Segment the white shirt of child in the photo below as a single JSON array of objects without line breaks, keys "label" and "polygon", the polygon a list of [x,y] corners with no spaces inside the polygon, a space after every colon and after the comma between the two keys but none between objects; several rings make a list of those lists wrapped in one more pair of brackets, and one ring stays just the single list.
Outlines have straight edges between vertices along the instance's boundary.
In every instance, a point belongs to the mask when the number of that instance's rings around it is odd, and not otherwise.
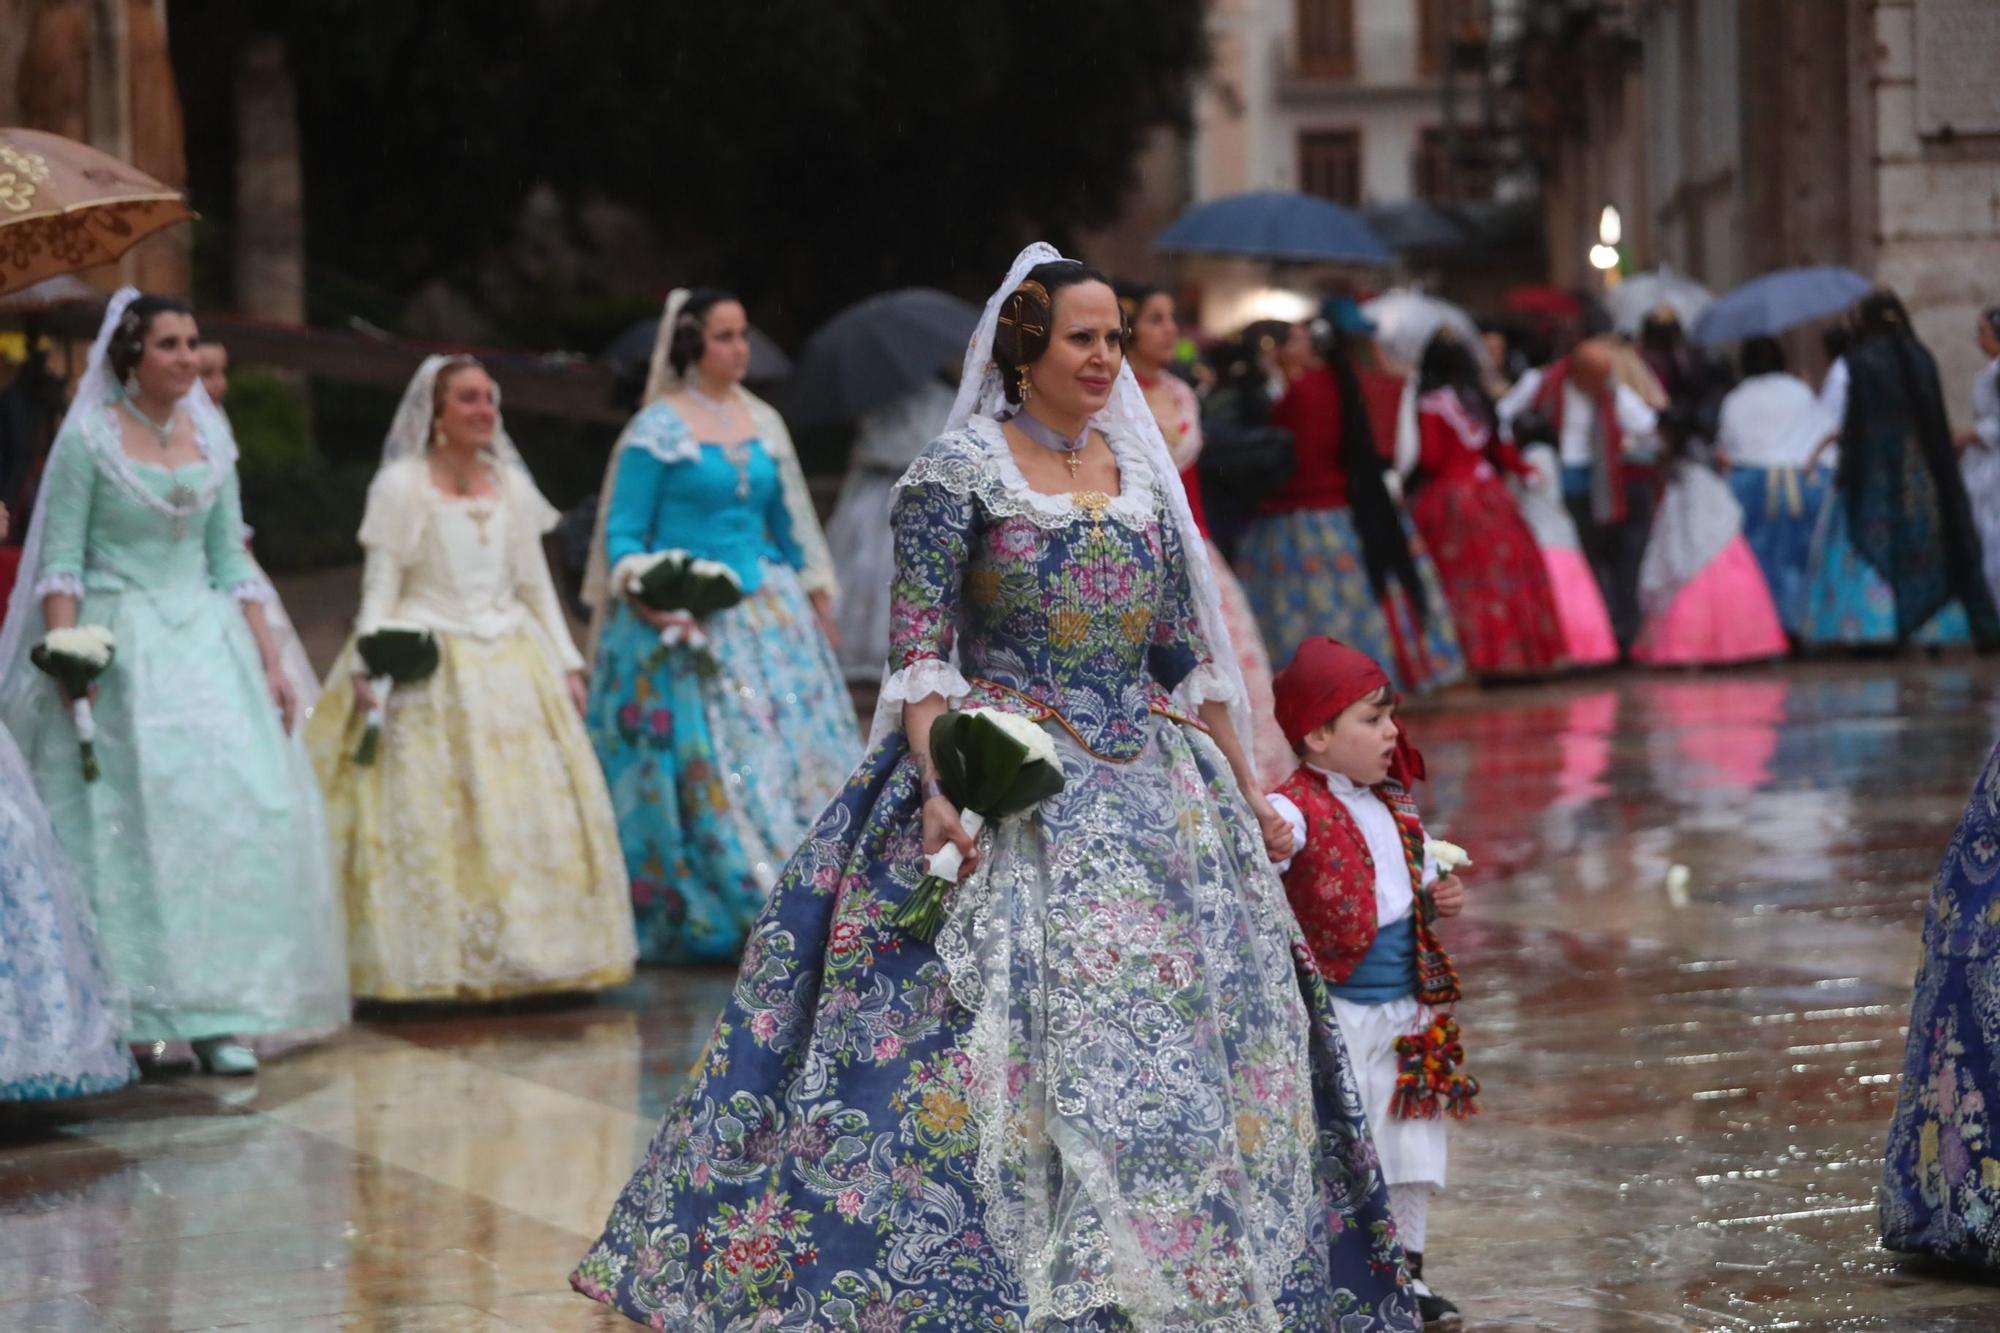
[{"label": "white shirt of child", "polygon": [[[1357,784],[1344,775],[1307,764],[1308,769],[1324,778],[1331,793],[1346,807],[1363,836],[1376,868],[1375,885],[1378,929],[1409,916],[1414,911],[1415,899],[1401,834],[1394,816],[1373,789]],[[1295,834],[1295,853],[1307,844],[1307,820],[1295,803],[1280,793],[1271,793],[1268,798],[1276,811],[1285,818]],[[1423,874],[1426,885],[1437,877],[1437,869],[1427,850]],[[1277,867],[1281,874],[1291,866],[1290,858]]]}]

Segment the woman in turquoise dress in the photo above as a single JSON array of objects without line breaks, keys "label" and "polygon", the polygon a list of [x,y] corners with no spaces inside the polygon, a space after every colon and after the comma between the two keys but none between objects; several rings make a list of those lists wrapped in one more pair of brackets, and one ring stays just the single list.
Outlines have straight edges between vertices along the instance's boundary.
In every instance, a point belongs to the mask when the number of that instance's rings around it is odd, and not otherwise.
[{"label": "woman in turquoise dress", "polygon": [[[154,1047],[187,1040],[211,1073],[251,1073],[257,1059],[243,1038],[328,1032],[348,1019],[346,972],[319,795],[302,746],[289,732],[297,702],[263,617],[268,588],[244,546],[233,438],[195,379],[196,324],[187,306],[127,290],[112,301],[89,366],[51,454],[0,645],[0,719],[15,734],[90,901],[111,982],[130,1002],[129,1040]],[[101,626],[113,634],[116,655],[94,689],[98,780],[85,780],[76,726],[57,685],[26,660],[48,628]]]},{"label": "woman in turquoise dress", "polygon": [[1888,1140],[1879,1210],[1884,1247],[2000,1273],[2000,746],[1994,747],[1977,781],[1962,820],[1943,858],[1924,918],[1923,945],[1908,1028],[1904,1069]]},{"label": "woman in turquoise dress", "polygon": [[1877,290],[1856,308],[1854,339],[1844,355],[1849,382],[1838,437],[1840,452],[1835,484],[1824,503],[1814,541],[1800,634],[1807,646],[1893,646],[1912,640],[1931,645],[2000,646],[2000,616],[1982,574],[1982,550],[1954,450],[1935,360],[1915,336],[1900,300],[1888,290]]},{"label": "woman in turquoise dress", "polygon": [[[1412,1331],[1418,1324],[1376,1159],[1339,1033],[1271,860],[1290,845],[1243,752],[1244,692],[1206,556],[1166,445],[1122,353],[1122,315],[1104,280],[1039,243],[1023,253],[986,308],[949,423],[900,481],[892,515],[896,565],[889,665],[872,748],[789,865],[749,941],[734,992],[698,1065],[571,1283],[654,1329]],[[1039,726],[1055,749],[1066,785],[1032,811],[969,837],[929,768],[929,724],[949,707],[997,709]],[[885,919],[917,889],[927,852],[950,842],[971,855],[931,942]]]},{"label": "woman in turquoise dress", "polygon": [[[834,654],[831,606],[834,584],[824,542],[781,418],[740,386],[748,361],[747,323],[742,304],[723,292],[680,290],[667,303],[643,407],[622,436],[612,458],[585,588],[596,614],[588,726],[609,783],[632,887],[641,961],[665,964],[734,962],[780,870],[839,788],[861,747],[853,705]],[[728,564],[743,585],[745,600],[700,622],[651,611],[623,596],[636,563],[666,549]]]}]

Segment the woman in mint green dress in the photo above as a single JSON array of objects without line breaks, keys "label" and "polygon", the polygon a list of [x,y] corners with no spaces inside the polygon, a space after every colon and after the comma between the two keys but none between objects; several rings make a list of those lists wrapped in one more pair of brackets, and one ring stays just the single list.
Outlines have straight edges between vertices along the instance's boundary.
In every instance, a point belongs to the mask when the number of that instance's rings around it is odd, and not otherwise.
[{"label": "woman in mint green dress", "polygon": [[[109,979],[131,1002],[130,1042],[154,1045],[187,1040],[210,1073],[251,1073],[257,1064],[246,1038],[331,1031],[349,1016],[346,972],[319,797],[303,748],[291,730],[297,703],[263,616],[270,589],[245,552],[233,437],[194,379],[198,330],[187,306],[126,290],[112,300],[86,374],[50,457],[0,644],[0,718],[15,735],[92,904]],[[93,691],[99,778],[85,780],[76,721],[56,683],[31,666],[28,654],[48,630],[75,624],[103,626],[115,637],[115,656]]]}]

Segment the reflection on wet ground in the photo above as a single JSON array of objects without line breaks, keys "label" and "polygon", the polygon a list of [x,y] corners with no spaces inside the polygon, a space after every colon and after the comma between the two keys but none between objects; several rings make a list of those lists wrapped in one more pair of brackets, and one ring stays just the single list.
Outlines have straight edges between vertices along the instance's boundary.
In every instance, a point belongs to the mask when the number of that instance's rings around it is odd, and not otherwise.
[{"label": "reflection on wet ground", "polygon": [[[2000,718],[2000,689],[1989,663],[1815,665],[1727,676],[1615,676],[1452,699],[1412,719],[1434,776],[1424,803],[1434,826],[1478,857],[1474,904],[1452,930],[1469,997],[1461,1015],[1487,1110],[1455,1133],[1452,1190],[1432,1211],[1428,1270],[1476,1329],[1991,1329],[2000,1326],[2000,1288],[1916,1273],[1874,1246],[1879,1151],[1894,1095],[1923,895]],[[58,1111],[0,1113],[0,1326],[8,1329],[575,1330],[615,1325],[564,1289],[563,1275],[594,1232],[729,991],[726,972],[652,973],[596,1005],[373,1015],[338,1041],[277,1060],[252,1084],[182,1076]],[[1685,893],[1668,890],[1673,865],[1689,868]]]}]

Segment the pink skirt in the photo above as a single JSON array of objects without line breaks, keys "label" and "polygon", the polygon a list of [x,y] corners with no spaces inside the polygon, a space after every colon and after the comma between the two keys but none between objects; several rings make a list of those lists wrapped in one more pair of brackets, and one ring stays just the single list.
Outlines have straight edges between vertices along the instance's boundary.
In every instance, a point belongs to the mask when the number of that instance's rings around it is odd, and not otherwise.
[{"label": "pink skirt", "polygon": [[1548,574],[1571,666],[1593,666],[1616,662],[1619,655],[1603,597],[1589,564],[1580,550],[1566,547],[1543,547],[1541,552]]},{"label": "pink skirt", "polygon": [[1679,592],[1663,613],[1646,621],[1633,653],[1635,660],[1657,665],[1693,665],[1733,663],[1783,656],[1788,647],[1766,580],[1747,541],[1739,534]]}]

